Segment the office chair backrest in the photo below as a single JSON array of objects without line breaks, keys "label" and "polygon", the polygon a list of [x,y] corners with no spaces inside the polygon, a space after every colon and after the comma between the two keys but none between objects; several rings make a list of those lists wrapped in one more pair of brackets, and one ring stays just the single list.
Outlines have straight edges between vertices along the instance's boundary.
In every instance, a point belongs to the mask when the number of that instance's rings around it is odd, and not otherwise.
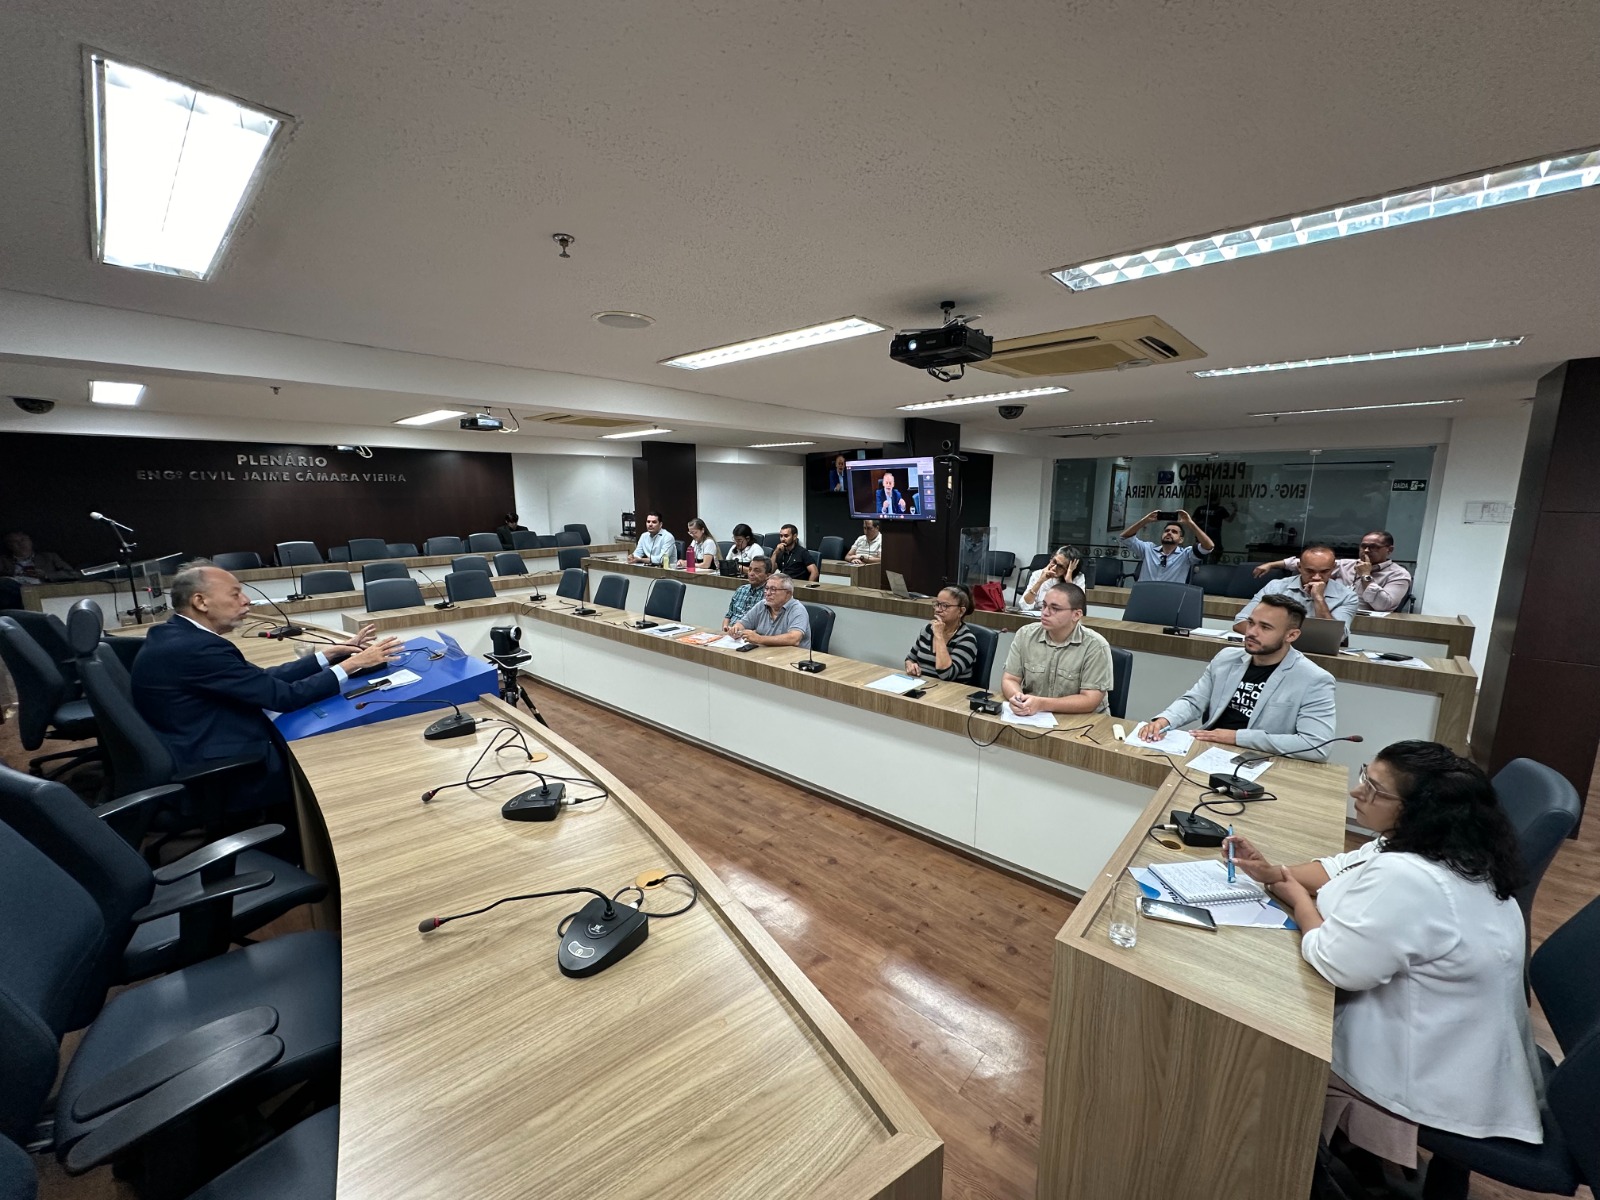
[{"label": "office chair backrest", "polygon": [[[301,593],[308,596],[352,591],[356,588],[349,570],[332,568],[306,572],[301,578]],[[369,564],[364,570],[371,570],[373,566],[387,564]],[[392,564],[401,566],[403,571],[403,564]]]},{"label": "office chair backrest", "polygon": [[984,553],[983,572],[989,578],[1007,579],[1015,571],[1016,563],[1016,556],[1014,552],[990,550]]},{"label": "office chair backrest", "polygon": [[528,574],[527,566],[521,555],[513,551],[502,551],[494,555],[493,564],[495,573],[501,576]]},{"label": "office chair backrest", "polygon": [[568,533],[572,533],[578,535],[579,540],[577,544],[587,545],[591,544],[589,531],[586,524],[578,523],[573,523],[564,525],[563,532]]},{"label": "office chair backrest", "polygon": [[467,539],[467,549],[472,552],[488,555],[500,552],[503,546],[497,533],[489,532],[479,532],[470,534]]},{"label": "office chair backrest", "polygon": [[534,545],[536,549],[558,549],[557,534],[547,534],[545,535],[537,535],[534,539]]},{"label": "office chair backrest", "polygon": [[496,594],[492,580],[487,572],[474,570],[452,571],[445,575],[444,581],[447,598],[453,602],[481,599],[493,599]]},{"label": "office chair backrest", "polygon": [[0,612],[15,621],[29,637],[33,639],[57,667],[67,685],[67,699],[73,698],[79,693],[76,659],[71,647],[66,627],[62,620],[54,614],[22,609],[9,609]]},{"label": "office chair backrest", "polygon": [[1214,563],[1199,563],[1192,568],[1189,579],[1191,585],[1200,587],[1204,595],[1231,596],[1231,589],[1236,572],[1234,564]]},{"label": "office chair backrest", "polygon": [[760,538],[760,543],[769,553],[775,549],[781,538],[781,532],[763,533]]},{"label": "office chair backrest", "polygon": [[0,1200],[38,1200],[38,1179],[32,1157],[17,1144],[8,1137],[0,1136]]},{"label": "office chair backrest", "polygon": [[1131,651],[1121,647],[1110,646],[1113,670],[1112,689],[1107,698],[1109,711],[1112,716],[1121,719],[1127,716],[1127,703],[1134,660],[1134,656]]},{"label": "office chair backrest", "polygon": [[0,617],[0,655],[12,677],[19,700],[18,735],[25,750],[33,751],[42,745],[56,712],[67,699],[68,686],[59,669],[42,647],[11,617]]},{"label": "office chair backrest", "polygon": [[1123,616],[1123,620],[1168,626],[1175,625],[1191,629],[1202,625],[1203,610],[1203,592],[1198,586],[1162,581],[1140,581],[1133,584]]},{"label": "office chair backrest", "polygon": [[130,692],[107,665],[93,656],[80,663],[87,699],[96,719],[98,739],[110,767],[114,794],[120,796],[171,783],[175,768],[171,753],[134,706]]},{"label": "office chair backrest", "polygon": [[1114,556],[1105,555],[1092,558],[1086,568],[1086,575],[1091,587],[1114,587],[1121,586],[1125,570],[1129,564]]},{"label": "office chair backrest", "polygon": [[[382,580],[411,579],[410,572],[406,563],[394,561],[366,563],[363,567],[363,586]],[[301,582],[306,583],[310,578],[309,573]]]},{"label": "office chair backrest", "polygon": [[686,586],[682,581],[673,579],[656,579],[651,585],[644,608],[644,616],[661,618],[674,622],[680,621]]},{"label": "office chair backrest", "polygon": [[349,563],[351,559],[348,545],[329,547],[326,560],[330,563]]},{"label": "office chair backrest", "polygon": [[597,606],[620,609],[626,609],[628,595],[630,588],[630,581],[627,577],[619,575],[607,575],[600,580],[595,591],[594,602]]},{"label": "office chair backrest", "polygon": [[309,541],[289,541],[276,544],[277,565],[284,567],[318,565],[324,561],[321,552],[315,544]]},{"label": "office chair backrest", "polygon": [[450,565],[451,571],[455,572],[478,571],[487,575],[492,573],[486,556],[479,554],[459,556],[453,559]]},{"label": "office chair backrest", "polygon": [[424,556],[460,555],[464,549],[461,538],[453,536],[435,536],[426,539],[421,550]]},{"label": "office chair backrest", "polygon": [[1528,882],[1515,894],[1529,928],[1534,898],[1545,871],[1581,815],[1581,801],[1575,788],[1565,777],[1551,768],[1529,758],[1518,758],[1509,762],[1495,774],[1492,781],[1499,803],[1515,830]]},{"label": "office chair backrest", "polygon": [[1254,575],[1254,569],[1260,563],[1238,563],[1233,568],[1233,579],[1227,594],[1234,598],[1247,599],[1254,597],[1265,585],[1273,580],[1285,577],[1290,573],[1281,569],[1275,569],[1259,578]]},{"label": "office chair backrest", "polygon": [[358,562],[385,559],[389,557],[388,543],[382,538],[352,538],[347,543],[351,562]]},{"label": "office chair backrest", "polygon": [[560,548],[557,555],[559,569],[566,570],[576,568],[581,568],[583,561],[588,555],[587,547],[573,546]]},{"label": "office chair backrest", "polygon": [[540,544],[539,535],[531,530],[512,531],[512,545],[514,550],[520,551],[536,549]]},{"label": "office chair backrest", "polygon": [[1577,1046],[1600,1031],[1600,896],[1588,903],[1550,935],[1531,956],[1530,975],[1533,989],[1561,1048],[1570,1054]]},{"label": "office chair backrest", "polygon": [[368,613],[407,607],[420,607],[424,602],[418,583],[410,578],[400,579],[382,579],[366,584],[364,591],[365,607]]},{"label": "office chair backrest", "polygon": [[[1013,593],[1013,603],[1019,602],[1026,590],[1027,585],[1034,573],[1043,568],[1052,559],[1052,551],[1034,555],[1027,567],[1018,573]],[[1092,586],[1093,567],[1091,562],[1080,567],[1085,573],[1085,582]]]},{"label": "office chair backrest", "polygon": [[974,687],[991,691],[990,679],[997,650],[999,634],[996,630],[969,622],[965,626],[973,632],[977,640],[977,653],[971,674],[964,682]]},{"label": "office chair backrest", "polygon": [[584,599],[587,588],[587,571],[579,567],[568,567],[563,570],[556,591],[557,596],[566,599],[580,601]]},{"label": "office chair backrest", "polygon": [[827,606],[803,601],[803,606],[807,612],[810,626],[810,648],[813,652],[828,653],[836,615],[835,610]]},{"label": "office chair backrest", "polygon": [[719,552],[719,556],[725,557],[731,552],[733,545],[732,540],[718,540],[717,544]]},{"label": "office chair backrest", "polygon": [[389,543],[387,549],[389,558],[403,558],[420,556],[418,548],[414,543]]},{"label": "office chair backrest", "polygon": [[241,552],[224,552],[213,555],[211,560],[217,567],[232,572],[250,569],[258,569],[263,565],[259,554],[253,551],[243,551]]},{"label": "office chair backrest", "polygon": [[144,644],[144,638],[106,638],[103,633],[103,618],[99,606],[91,599],[86,598],[75,603],[69,611],[66,625],[69,643],[76,658],[78,675],[81,682],[83,661],[92,658],[103,663],[113,682],[126,694],[131,693],[131,668],[138,651]]},{"label": "office chair backrest", "polygon": [[807,550],[806,552],[809,563],[817,568],[820,576],[822,561],[822,556],[819,550]]},{"label": "office chair backrest", "polygon": [[823,559],[838,560],[843,559],[845,552],[844,539],[840,536],[830,535],[820,539],[818,550]]}]

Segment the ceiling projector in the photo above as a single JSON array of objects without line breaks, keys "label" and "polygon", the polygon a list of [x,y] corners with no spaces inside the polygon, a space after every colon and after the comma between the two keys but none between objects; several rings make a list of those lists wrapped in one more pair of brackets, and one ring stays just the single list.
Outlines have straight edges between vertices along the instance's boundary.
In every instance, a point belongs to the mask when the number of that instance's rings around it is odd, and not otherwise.
[{"label": "ceiling projector", "polygon": [[504,427],[504,422],[485,413],[480,413],[460,418],[459,426],[462,430],[481,431],[501,431]]},{"label": "ceiling projector", "polygon": [[992,355],[993,339],[982,331],[959,321],[953,321],[937,328],[903,331],[895,336],[890,347],[890,359],[919,369],[946,368],[987,360]]}]

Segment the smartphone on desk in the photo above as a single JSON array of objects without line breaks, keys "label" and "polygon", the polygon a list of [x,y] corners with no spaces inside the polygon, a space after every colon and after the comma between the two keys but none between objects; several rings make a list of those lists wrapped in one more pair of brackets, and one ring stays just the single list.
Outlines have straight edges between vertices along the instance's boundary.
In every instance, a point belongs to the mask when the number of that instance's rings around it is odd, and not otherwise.
[{"label": "smartphone on desk", "polygon": [[1216,932],[1217,926],[1210,912],[1203,908],[1149,897],[1141,897],[1138,904],[1141,915],[1150,919],[1160,920]]}]

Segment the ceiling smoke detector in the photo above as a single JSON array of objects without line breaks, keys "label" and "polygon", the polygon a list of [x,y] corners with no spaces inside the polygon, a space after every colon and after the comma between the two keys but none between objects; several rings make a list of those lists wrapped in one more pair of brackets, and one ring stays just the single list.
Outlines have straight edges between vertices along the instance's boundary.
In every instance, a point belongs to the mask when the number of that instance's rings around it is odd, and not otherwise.
[{"label": "ceiling smoke detector", "polygon": [[592,314],[591,319],[602,325],[612,328],[632,330],[646,328],[654,323],[654,318],[644,314],[621,310],[607,310]]}]

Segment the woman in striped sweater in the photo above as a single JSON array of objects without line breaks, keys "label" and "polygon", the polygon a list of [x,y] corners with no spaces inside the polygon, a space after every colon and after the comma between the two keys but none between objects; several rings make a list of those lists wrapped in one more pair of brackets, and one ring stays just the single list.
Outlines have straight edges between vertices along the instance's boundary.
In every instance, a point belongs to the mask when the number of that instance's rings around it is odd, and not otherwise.
[{"label": "woman in striped sweater", "polygon": [[941,590],[935,598],[933,619],[923,630],[906,658],[906,673],[915,677],[964,681],[970,676],[978,655],[977,637],[965,624],[974,607],[971,594],[964,586],[952,585]]}]

